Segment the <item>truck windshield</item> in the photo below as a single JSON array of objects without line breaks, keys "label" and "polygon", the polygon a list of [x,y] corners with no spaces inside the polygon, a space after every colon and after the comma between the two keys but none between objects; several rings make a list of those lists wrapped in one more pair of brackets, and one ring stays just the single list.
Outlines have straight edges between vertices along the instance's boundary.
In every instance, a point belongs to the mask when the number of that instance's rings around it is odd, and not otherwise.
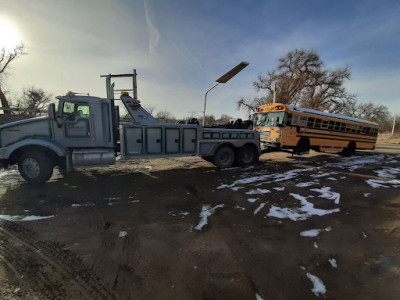
[{"label": "truck windshield", "polygon": [[279,126],[277,127],[282,127],[284,126],[284,122],[285,112],[273,112],[269,113],[259,113],[254,115],[254,126],[257,127],[274,127]]}]

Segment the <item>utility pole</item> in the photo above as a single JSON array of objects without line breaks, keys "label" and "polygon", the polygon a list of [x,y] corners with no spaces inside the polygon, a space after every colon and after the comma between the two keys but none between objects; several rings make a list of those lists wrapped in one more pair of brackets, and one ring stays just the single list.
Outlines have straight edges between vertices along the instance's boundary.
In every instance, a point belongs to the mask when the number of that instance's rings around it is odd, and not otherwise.
[{"label": "utility pole", "polygon": [[276,103],[276,81],[274,81],[273,84],[273,103]]},{"label": "utility pole", "polygon": [[395,125],[396,119],[396,115],[394,115],[393,125],[392,132],[392,137],[394,135]]}]

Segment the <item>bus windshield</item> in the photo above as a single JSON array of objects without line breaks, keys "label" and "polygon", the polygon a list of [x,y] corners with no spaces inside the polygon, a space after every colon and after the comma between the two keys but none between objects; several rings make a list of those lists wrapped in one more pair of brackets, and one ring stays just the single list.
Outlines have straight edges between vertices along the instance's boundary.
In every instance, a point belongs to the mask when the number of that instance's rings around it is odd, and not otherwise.
[{"label": "bus windshield", "polygon": [[253,120],[255,128],[256,127],[261,127],[265,126],[265,123],[267,119],[268,115],[268,113],[257,113],[253,115]]},{"label": "bus windshield", "polygon": [[263,113],[255,114],[254,119],[254,126],[257,127],[276,127],[276,126],[280,127],[284,126],[284,122],[285,112],[273,112],[269,113]]}]

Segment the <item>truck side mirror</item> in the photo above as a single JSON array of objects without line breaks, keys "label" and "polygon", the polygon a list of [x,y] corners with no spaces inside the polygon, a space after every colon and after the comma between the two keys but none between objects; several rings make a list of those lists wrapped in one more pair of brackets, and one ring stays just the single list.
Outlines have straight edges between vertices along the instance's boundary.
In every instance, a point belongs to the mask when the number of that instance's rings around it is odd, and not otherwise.
[{"label": "truck side mirror", "polygon": [[52,104],[49,104],[48,109],[48,115],[51,120],[54,120],[59,128],[61,127],[61,125],[58,121],[56,114],[55,108],[55,104],[54,103],[50,103]]},{"label": "truck side mirror", "polygon": [[50,118],[50,119],[55,120],[56,120],[55,104],[54,103],[50,103],[52,104],[49,104],[48,109],[48,114]]}]

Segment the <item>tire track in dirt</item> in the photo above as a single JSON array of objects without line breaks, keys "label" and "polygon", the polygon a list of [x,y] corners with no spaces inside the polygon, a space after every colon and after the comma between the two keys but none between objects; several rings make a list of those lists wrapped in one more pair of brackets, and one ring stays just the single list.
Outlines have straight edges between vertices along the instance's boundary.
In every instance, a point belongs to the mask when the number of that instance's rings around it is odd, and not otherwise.
[{"label": "tire track in dirt", "polygon": [[4,258],[8,265],[10,265],[24,278],[22,283],[26,283],[31,290],[40,295],[40,298],[49,299],[115,299],[114,295],[107,287],[100,283],[96,275],[85,266],[81,260],[70,251],[65,249],[60,245],[53,242],[42,240],[33,232],[12,222],[0,220],[0,232],[3,242],[0,246],[0,253]]},{"label": "tire track in dirt", "polygon": [[96,232],[103,231],[105,228],[105,222],[104,218],[100,212],[96,209],[95,210],[91,210],[88,212],[89,224],[89,231],[92,232]]}]

